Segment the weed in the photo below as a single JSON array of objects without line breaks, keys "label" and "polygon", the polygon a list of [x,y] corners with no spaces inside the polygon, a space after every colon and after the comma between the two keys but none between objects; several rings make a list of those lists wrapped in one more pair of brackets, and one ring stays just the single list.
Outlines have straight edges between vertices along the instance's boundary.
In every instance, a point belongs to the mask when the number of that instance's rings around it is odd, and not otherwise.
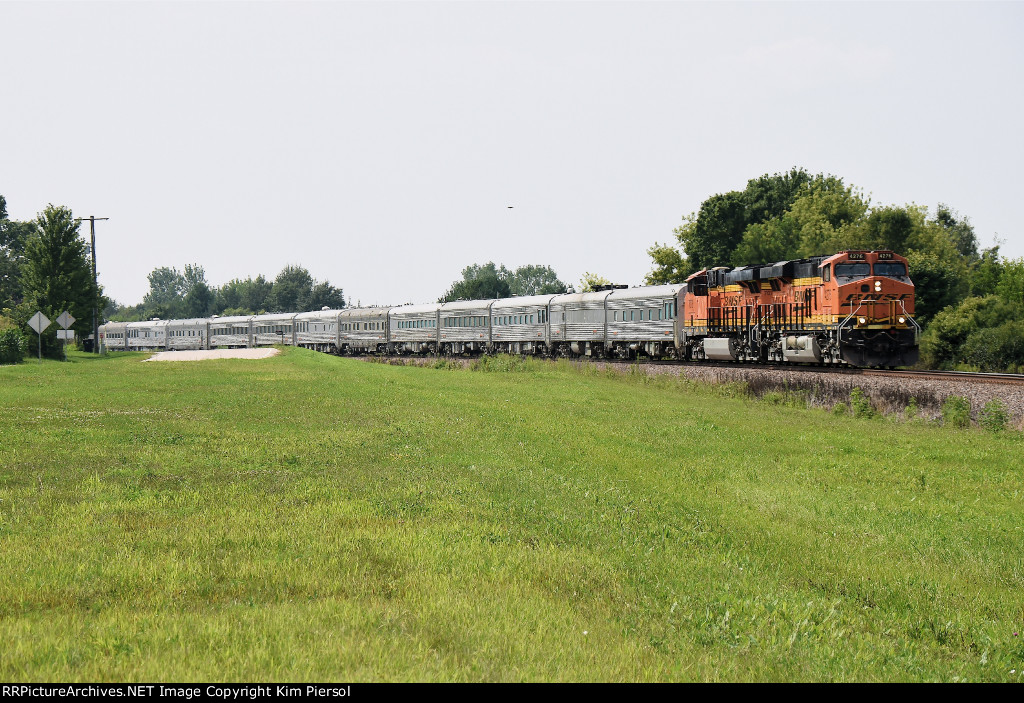
[{"label": "weed", "polygon": [[473,361],[470,365],[471,370],[480,372],[497,373],[522,372],[529,370],[529,363],[524,357],[508,354],[501,354],[497,355],[485,355]]},{"label": "weed", "polygon": [[920,411],[916,397],[911,396],[904,410],[904,415],[907,420],[912,420],[917,418],[920,413]]},{"label": "weed", "polygon": [[942,404],[942,413],[943,423],[958,428],[966,428],[970,426],[971,416],[971,406],[970,402],[966,397],[955,395],[949,395]]},{"label": "weed", "polygon": [[861,418],[870,418],[875,417],[876,413],[871,403],[870,397],[867,396],[860,387],[855,387],[851,390],[850,397],[850,406],[852,414],[856,417]]},{"label": "weed", "polygon": [[1010,419],[1008,410],[1005,403],[999,399],[992,399],[984,406],[979,414],[979,424],[987,430],[995,432],[1004,430],[1008,425]]}]

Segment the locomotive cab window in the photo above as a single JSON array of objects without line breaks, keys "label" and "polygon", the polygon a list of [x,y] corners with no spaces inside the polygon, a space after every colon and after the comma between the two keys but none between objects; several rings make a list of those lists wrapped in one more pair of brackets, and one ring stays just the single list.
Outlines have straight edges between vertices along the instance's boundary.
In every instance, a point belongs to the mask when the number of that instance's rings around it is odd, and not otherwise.
[{"label": "locomotive cab window", "polygon": [[901,262],[889,261],[891,262],[877,262],[874,266],[874,275],[900,279],[906,277],[907,273],[905,265]]},{"label": "locomotive cab window", "polygon": [[835,273],[837,278],[864,278],[871,275],[870,268],[870,264],[866,263],[854,263],[837,263],[835,266]]}]

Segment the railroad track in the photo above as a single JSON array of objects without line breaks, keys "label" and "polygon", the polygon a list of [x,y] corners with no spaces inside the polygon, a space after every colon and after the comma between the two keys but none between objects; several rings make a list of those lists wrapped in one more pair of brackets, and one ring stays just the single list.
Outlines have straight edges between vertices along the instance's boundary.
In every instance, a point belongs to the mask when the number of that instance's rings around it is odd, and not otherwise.
[{"label": "railroad track", "polygon": [[858,369],[866,375],[892,376],[925,380],[962,381],[974,383],[989,383],[1009,385],[1024,385],[1024,375],[1017,374],[969,372],[946,371],[906,370]]}]

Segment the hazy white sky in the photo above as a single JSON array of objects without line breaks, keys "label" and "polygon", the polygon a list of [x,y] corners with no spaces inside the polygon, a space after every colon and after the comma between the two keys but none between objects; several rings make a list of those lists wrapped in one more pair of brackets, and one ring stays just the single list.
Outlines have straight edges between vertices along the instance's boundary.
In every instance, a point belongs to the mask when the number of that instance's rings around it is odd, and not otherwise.
[{"label": "hazy white sky", "polygon": [[29,219],[50,202],[111,219],[97,225],[100,281],[118,302],[138,303],[148,288],[146,274],[157,266],[204,265],[210,284],[262,273],[272,279],[285,263],[301,264],[364,304],[433,301],[470,263],[549,264],[570,284],[588,270],[620,283],[638,284],[651,265],[645,249],[672,237],[672,229],[710,194],[744,187],[748,178],[797,166],[838,175],[870,192],[875,203],[947,203],[971,219],[984,246],[1000,236],[1007,256],[1024,256],[1020,211],[1024,179],[1024,3],[447,3],[249,2],[0,3],[0,190],[14,219]]}]

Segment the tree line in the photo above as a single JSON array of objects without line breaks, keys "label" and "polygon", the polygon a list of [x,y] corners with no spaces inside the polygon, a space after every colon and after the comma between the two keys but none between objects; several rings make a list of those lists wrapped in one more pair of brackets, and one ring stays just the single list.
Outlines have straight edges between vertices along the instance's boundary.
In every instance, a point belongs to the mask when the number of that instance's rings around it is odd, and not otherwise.
[{"label": "tree line", "polygon": [[454,281],[447,291],[437,301],[441,303],[452,302],[458,300],[481,300],[519,296],[554,294],[563,293],[570,288],[560,280],[555,272],[550,266],[538,265],[524,265],[510,272],[504,265],[496,265],[493,261],[482,264],[473,264],[463,269],[461,279]]},{"label": "tree line", "polygon": [[831,254],[846,249],[890,249],[907,257],[915,287],[916,317],[927,328],[922,340],[923,363],[936,368],[975,368],[985,370],[1021,370],[1024,360],[1024,260],[1001,258],[998,243],[982,249],[970,220],[941,202],[932,213],[924,206],[874,204],[862,190],[833,175],[813,175],[798,167],[784,173],[766,174],[748,181],[744,189],[711,195],[673,231],[675,243],[655,243],[648,251],[654,266],[645,279],[648,284],[681,283],[692,273],[712,266],[739,266]]},{"label": "tree line", "polygon": [[164,319],[199,318],[215,316],[250,315],[281,312],[305,312],[324,309],[340,309],[346,306],[343,290],[334,286],[328,281],[318,281],[302,266],[288,264],[280,271],[275,279],[269,280],[262,276],[232,279],[222,286],[213,287],[207,282],[204,268],[198,264],[186,264],[182,272],[173,267],[158,267],[148,274],[149,289],[141,303],[131,306],[116,306],[108,311],[108,319],[120,321],[133,321],[157,318]]}]

